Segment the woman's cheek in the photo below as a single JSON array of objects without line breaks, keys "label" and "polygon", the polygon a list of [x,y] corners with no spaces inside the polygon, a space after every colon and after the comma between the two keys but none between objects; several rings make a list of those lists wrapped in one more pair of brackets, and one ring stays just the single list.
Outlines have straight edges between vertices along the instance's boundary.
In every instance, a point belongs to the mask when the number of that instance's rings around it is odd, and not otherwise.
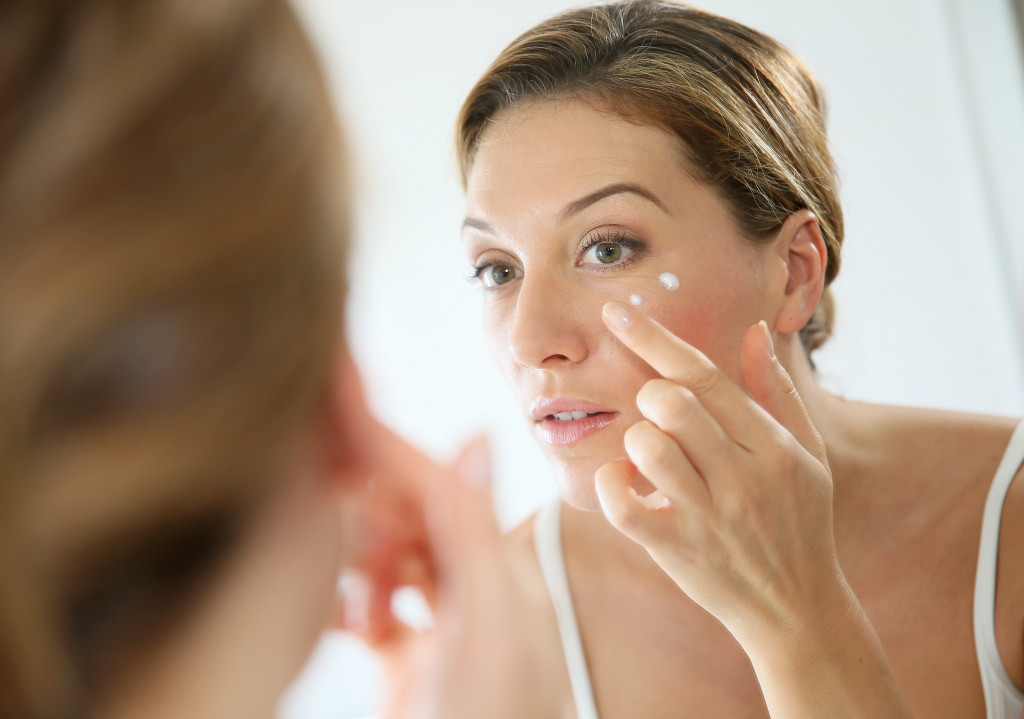
[{"label": "woman's cheek", "polygon": [[646,267],[632,275],[597,280],[592,283],[594,291],[601,294],[606,301],[615,301],[630,305],[652,317],[674,334],[703,352],[733,379],[740,379],[739,347],[743,335],[750,323],[745,322],[751,311],[751,302],[740,288],[751,285],[727,276],[723,272],[677,273],[670,267]]},{"label": "woman's cheek", "polygon": [[742,385],[742,373],[739,360],[739,353],[743,335],[754,321],[748,321],[751,309],[742,299],[718,292],[713,287],[704,292],[676,292],[668,296],[659,296],[657,305],[652,305],[650,315],[675,335],[703,353],[730,378]]},{"label": "woman's cheek", "polygon": [[661,273],[668,276],[664,281],[659,278],[659,274],[648,273],[607,278],[596,278],[590,282],[591,289],[600,299],[599,304],[603,306],[604,302],[613,301],[631,306],[652,316],[665,304],[666,294],[673,294],[679,287],[679,281],[675,274],[667,272]]},{"label": "woman's cheek", "polygon": [[482,315],[482,323],[485,340],[492,357],[500,369],[505,372],[512,360],[509,337],[514,317],[514,303],[503,302],[498,298],[485,297]]}]

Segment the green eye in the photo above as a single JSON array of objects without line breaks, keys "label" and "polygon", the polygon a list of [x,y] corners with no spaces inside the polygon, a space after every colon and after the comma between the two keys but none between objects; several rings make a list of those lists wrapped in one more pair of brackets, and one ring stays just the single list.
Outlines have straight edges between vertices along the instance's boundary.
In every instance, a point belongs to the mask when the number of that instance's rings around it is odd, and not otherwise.
[{"label": "green eye", "polygon": [[614,264],[623,260],[633,254],[634,250],[622,242],[600,242],[589,248],[582,259],[582,264]]},{"label": "green eye", "polygon": [[622,254],[622,246],[614,243],[601,243],[595,247],[595,255],[598,261],[604,263],[612,263],[619,260]]},{"label": "green eye", "polygon": [[478,275],[485,288],[491,288],[503,285],[521,276],[521,271],[509,266],[496,264],[482,268]]}]

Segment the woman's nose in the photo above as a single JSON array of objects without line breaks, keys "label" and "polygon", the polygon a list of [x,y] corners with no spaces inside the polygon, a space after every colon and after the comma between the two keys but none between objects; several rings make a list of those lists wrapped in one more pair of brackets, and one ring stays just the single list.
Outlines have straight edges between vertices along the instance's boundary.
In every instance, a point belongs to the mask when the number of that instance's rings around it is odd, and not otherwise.
[{"label": "woman's nose", "polygon": [[[582,310],[579,303],[573,301],[571,290],[536,275],[523,277],[519,289],[509,342],[512,355],[521,366],[550,370],[560,365],[579,363],[587,356],[588,348],[586,329],[586,318],[581,316]],[[599,310],[595,310],[595,321],[600,321]]]}]

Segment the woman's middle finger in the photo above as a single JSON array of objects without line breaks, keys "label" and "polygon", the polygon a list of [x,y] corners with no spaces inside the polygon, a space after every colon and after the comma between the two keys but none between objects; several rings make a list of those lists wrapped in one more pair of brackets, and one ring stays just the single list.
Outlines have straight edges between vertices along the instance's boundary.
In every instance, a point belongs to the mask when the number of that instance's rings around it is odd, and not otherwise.
[{"label": "woman's middle finger", "polygon": [[629,458],[643,477],[647,479],[654,487],[678,509],[691,507],[704,508],[710,505],[710,490],[707,483],[675,440],[649,421],[642,420],[628,429],[624,436],[624,447]]},{"label": "woman's middle finger", "polygon": [[725,431],[718,422],[707,410],[696,395],[688,389],[664,379],[657,379],[647,382],[638,394],[637,405],[643,415],[674,441],[699,475],[708,483],[715,481],[718,477],[732,476],[738,454],[743,449]]}]

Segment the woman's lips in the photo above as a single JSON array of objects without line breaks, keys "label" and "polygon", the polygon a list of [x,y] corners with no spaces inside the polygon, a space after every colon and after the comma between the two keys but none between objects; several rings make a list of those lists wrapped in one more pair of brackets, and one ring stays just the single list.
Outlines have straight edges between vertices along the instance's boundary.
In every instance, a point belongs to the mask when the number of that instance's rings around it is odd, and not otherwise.
[{"label": "woman's lips", "polygon": [[567,446],[580,441],[598,432],[610,424],[619,416],[618,412],[585,400],[562,398],[548,398],[540,397],[531,406],[531,415],[542,439],[549,444],[559,446]]},{"label": "woman's lips", "polygon": [[553,416],[547,416],[537,421],[536,425],[543,440],[552,445],[561,446],[571,445],[584,439],[598,432],[610,424],[620,415],[616,412],[598,412],[600,413],[589,414],[579,419],[564,420],[557,419]]}]

